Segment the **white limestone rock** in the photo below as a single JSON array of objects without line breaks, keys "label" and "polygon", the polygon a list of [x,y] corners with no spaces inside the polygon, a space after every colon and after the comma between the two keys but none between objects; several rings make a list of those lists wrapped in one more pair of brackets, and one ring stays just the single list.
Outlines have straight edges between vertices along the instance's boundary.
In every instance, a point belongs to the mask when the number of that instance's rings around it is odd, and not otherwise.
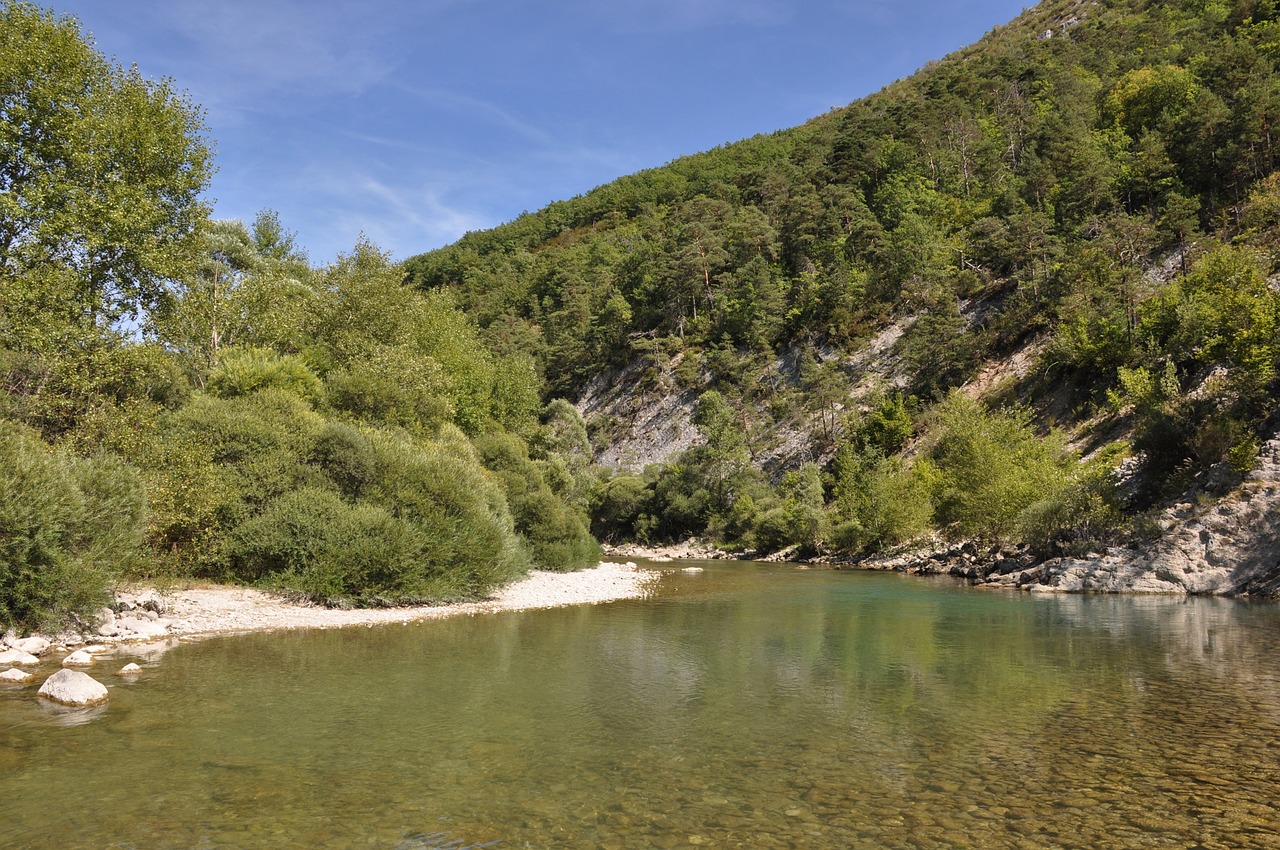
[{"label": "white limestone rock", "polygon": [[106,701],[110,697],[107,688],[84,672],[63,669],[50,676],[41,687],[38,696],[66,706],[87,706],[96,705]]},{"label": "white limestone rock", "polygon": [[48,639],[38,636],[34,636],[23,639],[20,639],[14,642],[13,648],[36,656],[41,656],[50,649],[51,643]]},{"label": "white limestone rock", "polygon": [[0,653],[0,665],[9,665],[30,666],[40,664],[39,658],[27,652],[17,649],[10,649]]},{"label": "white limestone rock", "polygon": [[160,637],[169,634],[170,621],[166,619],[150,620],[130,617],[118,620],[116,625],[124,632],[131,632],[136,635],[144,637]]},{"label": "white limestone rock", "polygon": [[63,659],[62,664],[64,667],[77,666],[89,666],[94,663],[94,659],[92,655],[83,650],[78,650],[69,654]]},{"label": "white limestone rock", "polygon": [[120,675],[125,676],[135,676],[141,673],[143,668],[141,668],[137,663],[128,663],[119,672]]},{"label": "white limestone rock", "polygon": [[0,681],[8,683],[23,683],[29,680],[33,677],[31,673],[14,668],[11,668],[0,674]]}]

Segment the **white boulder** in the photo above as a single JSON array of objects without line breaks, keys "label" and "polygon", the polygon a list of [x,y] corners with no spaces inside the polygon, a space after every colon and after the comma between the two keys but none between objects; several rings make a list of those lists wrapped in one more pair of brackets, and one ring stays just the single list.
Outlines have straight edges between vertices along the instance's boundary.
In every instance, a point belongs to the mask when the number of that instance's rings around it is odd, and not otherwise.
[{"label": "white boulder", "polygon": [[120,675],[130,676],[139,674],[142,672],[142,668],[136,663],[128,663],[119,672]]},{"label": "white boulder", "polygon": [[10,665],[29,666],[39,664],[39,658],[27,652],[17,649],[11,649],[0,652],[0,664]]},{"label": "white boulder", "polygon": [[33,655],[40,656],[50,649],[51,643],[48,639],[42,637],[35,636],[15,641],[13,648]]},{"label": "white boulder", "polygon": [[91,666],[94,662],[93,656],[83,650],[78,650],[71,653],[64,658],[62,662],[64,667],[75,666]]},{"label": "white boulder", "polygon": [[94,655],[111,653],[112,649],[106,645],[98,644],[94,644],[92,645],[81,647],[81,651]]},{"label": "white boulder", "polygon": [[109,696],[107,688],[83,672],[64,669],[55,673],[47,679],[38,692],[39,696],[57,703],[70,706],[86,706],[95,705],[107,700]]},{"label": "white boulder", "polygon": [[129,617],[118,620],[116,626],[123,630],[144,637],[159,637],[169,634],[170,620],[160,619],[153,620]]},{"label": "white boulder", "polygon": [[22,683],[32,678],[32,674],[15,668],[11,668],[0,674],[0,681],[11,683]]}]

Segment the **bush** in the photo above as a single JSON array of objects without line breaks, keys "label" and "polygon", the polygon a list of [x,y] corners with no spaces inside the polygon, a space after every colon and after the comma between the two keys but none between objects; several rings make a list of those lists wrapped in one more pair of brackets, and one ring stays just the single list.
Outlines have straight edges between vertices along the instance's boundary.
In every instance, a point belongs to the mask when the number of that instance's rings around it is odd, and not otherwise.
[{"label": "bush", "polygon": [[939,474],[935,519],[957,535],[998,540],[1016,532],[1020,514],[1036,501],[1057,496],[1072,484],[1075,461],[1057,436],[1042,439],[1035,434],[1024,412],[1009,410],[990,412],[956,391],[938,409],[937,437],[931,453]]},{"label": "bush", "polygon": [[591,495],[591,527],[594,534],[604,540],[612,542],[637,535],[636,524],[640,517],[648,512],[653,498],[653,491],[642,477],[627,475],[619,475],[600,483]]},{"label": "bush", "polygon": [[318,400],[322,394],[322,385],[317,377],[300,357],[292,355],[279,355],[267,349],[257,348],[226,349],[221,356],[219,365],[210,373],[207,389],[213,395],[224,398],[244,396],[265,389],[285,390],[310,401]]},{"label": "bush", "polygon": [[242,579],[299,593],[327,604],[406,602],[459,595],[442,575],[429,575],[416,568],[423,562],[423,542],[409,523],[398,520],[380,506],[348,503],[332,492],[305,487],[281,496],[264,512],[242,524],[228,536],[227,553],[234,573]]},{"label": "bush", "polygon": [[530,459],[524,442],[511,434],[492,433],[475,438],[475,445],[486,467],[495,474],[505,493],[517,531],[529,544],[535,565],[550,569],[577,569],[598,564],[601,553],[599,545],[589,534],[586,515],[571,506],[551,489],[544,475],[544,467]]},{"label": "bush", "polygon": [[[503,496],[480,465],[465,438],[451,431],[443,441],[419,442],[379,432],[361,435],[343,426],[328,425],[315,443],[323,449],[319,462],[330,476],[360,480],[359,488],[348,487],[346,499],[329,477],[282,492],[228,532],[222,554],[223,570],[234,579],[299,593],[326,604],[403,604],[434,600],[477,598],[528,567],[528,553],[517,535]],[[356,465],[336,466],[331,451],[345,444],[362,458]]]},{"label": "bush", "polygon": [[58,627],[74,617],[89,621],[95,608],[107,601],[110,581],[139,558],[143,531],[143,492],[136,472],[116,459],[84,460],[51,449],[29,432],[0,423],[0,618],[5,626],[25,629]]}]

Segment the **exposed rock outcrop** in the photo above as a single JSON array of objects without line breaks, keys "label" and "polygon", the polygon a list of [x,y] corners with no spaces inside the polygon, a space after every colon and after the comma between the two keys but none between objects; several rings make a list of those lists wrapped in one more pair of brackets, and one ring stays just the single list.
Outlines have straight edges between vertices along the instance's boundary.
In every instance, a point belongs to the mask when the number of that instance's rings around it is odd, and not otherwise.
[{"label": "exposed rock outcrop", "polygon": [[1280,596],[1280,436],[1264,443],[1255,467],[1239,488],[1207,506],[1188,499],[1165,510],[1159,520],[1163,533],[1148,549],[1114,548],[1094,557],[1053,559],[1025,569],[988,577],[980,583],[989,586],[1014,587],[1031,591],[1240,595],[1271,597]]}]

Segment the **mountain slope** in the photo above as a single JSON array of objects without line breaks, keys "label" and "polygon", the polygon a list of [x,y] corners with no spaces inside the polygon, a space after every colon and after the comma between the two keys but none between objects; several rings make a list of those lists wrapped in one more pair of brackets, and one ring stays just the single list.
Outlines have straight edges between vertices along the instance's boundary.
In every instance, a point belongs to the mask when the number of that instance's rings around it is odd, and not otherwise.
[{"label": "mountain slope", "polygon": [[[1280,24],[1271,0],[1166,2],[1047,0],[978,42],[863,100],[789,130],[731,145],[628,177],[406,262],[407,278],[419,287],[450,290],[497,351],[528,353],[540,364],[548,394],[583,398],[598,457],[635,472],[648,460],[669,466],[599,486],[597,532],[656,539],[702,532],[750,550],[789,545],[825,552],[874,550],[928,530],[1028,543],[1044,556],[1082,551],[1134,535],[1166,500],[1211,479],[1219,492],[1237,485],[1271,431],[1280,305],[1268,280],[1276,271],[1280,187],[1273,130],[1280,118]],[[973,520],[956,487],[968,474],[954,450],[962,421],[1011,453],[1024,432],[1039,432],[1048,472],[1037,483],[991,469],[980,486],[1001,486],[1015,516],[998,524]],[[986,402],[986,412],[970,413],[949,395],[959,387]],[[1126,455],[1138,473],[1117,485],[1109,471]],[[1086,447],[1097,463],[1079,464],[1072,447]],[[621,507],[609,487],[635,497]],[[1010,454],[1012,469],[1036,465]]]}]

